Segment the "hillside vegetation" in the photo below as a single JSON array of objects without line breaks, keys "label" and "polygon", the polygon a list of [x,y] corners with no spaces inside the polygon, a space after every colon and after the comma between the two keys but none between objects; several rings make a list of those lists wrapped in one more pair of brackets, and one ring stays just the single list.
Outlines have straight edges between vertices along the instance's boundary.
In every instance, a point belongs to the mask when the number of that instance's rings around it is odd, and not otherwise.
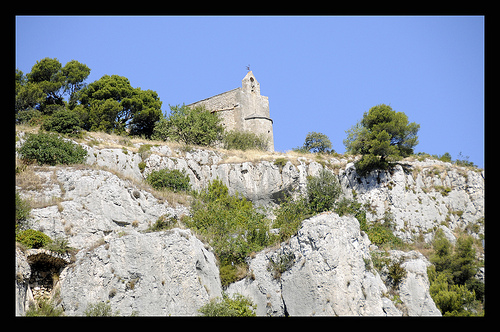
[{"label": "hillside vegetation", "polygon": [[[210,149],[171,142],[158,141],[87,131],[81,138],[70,138],[86,151],[85,161],[67,166],[37,166],[18,155],[16,184],[19,194],[19,217],[16,222],[19,230],[32,229],[43,232],[58,243],[62,253],[71,249],[81,250],[100,240],[92,234],[87,240],[75,238],[76,220],[61,227],[61,231],[53,230],[48,232],[41,217],[45,209],[56,208],[56,215],[70,213],[78,196],[67,196],[72,186],[62,181],[65,168],[85,171],[102,170],[113,173],[137,188],[153,195],[159,202],[178,210],[167,213],[158,212],[141,221],[131,212],[129,217],[138,220],[118,220],[111,210],[107,212],[119,228],[103,238],[138,230],[161,232],[174,227],[190,228],[213,249],[219,265],[221,287],[228,287],[235,282],[253,277],[249,262],[256,252],[279,245],[297,234],[303,220],[323,211],[334,210],[339,216],[350,215],[357,219],[361,231],[384,253],[391,249],[420,251],[433,263],[430,275],[430,293],[443,314],[461,315],[481,312],[484,287],[474,276],[482,266],[484,217],[478,204],[482,199],[475,187],[478,183],[474,173],[484,177],[482,170],[471,167],[459,167],[425,155],[412,156],[403,160],[392,176],[389,172],[375,173],[363,178],[353,173],[352,163],[360,157],[329,154],[291,152],[287,153]],[[178,170],[179,184],[186,180],[194,191],[178,190],[151,186],[147,181],[148,175],[163,169]],[[27,141],[29,134],[39,132],[36,127],[18,126],[16,136],[19,149]],[[286,260],[273,260],[273,274],[280,275],[288,271]],[[453,261],[461,263],[450,266],[436,264],[447,255],[456,255]],[[75,211],[76,215],[93,208],[90,202]],[[443,233],[441,242],[432,241],[437,230]],[[442,241],[451,241],[446,252],[442,253]],[[460,271],[470,271],[463,277],[454,278]],[[374,266],[379,266],[381,274],[385,265],[374,262]],[[31,205],[31,211],[27,213],[26,205]],[[469,193],[462,197],[464,190]],[[81,228],[78,232],[87,232]]]}]

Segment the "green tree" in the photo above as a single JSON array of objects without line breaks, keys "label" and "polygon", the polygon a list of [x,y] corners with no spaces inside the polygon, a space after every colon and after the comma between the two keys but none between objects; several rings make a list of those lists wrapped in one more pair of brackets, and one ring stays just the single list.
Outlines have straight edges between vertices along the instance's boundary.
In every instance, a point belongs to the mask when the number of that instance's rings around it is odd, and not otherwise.
[{"label": "green tree", "polygon": [[436,305],[444,315],[460,316],[472,314],[472,309],[477,312],[484,295],[484,284],[474,278],[477,271],[477,263],[475,257],[475,250],[473,247],[473,240],[470,236],[458,238],[455,247],[446,239],[442,230],[438,230],[435,235],[433,242],[434,253],[430,257],[430,261],[434,265],[428,268],[428,273],[430,284],[430,293]]},{"label": "green tree", "polygon": [[361,154],[362,158],[356,162],[356,168],[360,175],[364,175],[375,169],[388,169],[392,163],[410,155],[413,153],[413,149],[418,143],[418,137],[417,135],[420,125],[413,122],[409,124],[408,117],[402,112],[397,112],[387,105],[382,104],[372,107],[369,111],[364,113],[363,119],[345,133],[349,134],[344,142],[347,152],[354,154]]},{"label": "green tree", "polygon": [[127,78],[116,75],[105,75],[98,80],[89,84],[79,92],[79,99],[86,114],[84,117],[86,130],[124,133],[126,129],[130,129],[130,133],[134,135],[143,135],[150,137],[153,132],[154,125],[162,116],[160,108],[162,104],[156,92],[151,90],[142,90],[139,88],[133,88]]},{"label": "green tree", "polygon": [[[16,114],[33,109],[40,111],[45,114],[51,114],[55,106],[65,106],[64,95],[68,96],[72,109],[76,104],[76,96],[78,91],[85,86],[84,82],[90,73],[90,69],[84,64],[80,63],[73,59],[64,66],[55,58],[45,58],[36,62],[29,73],[24,75],[22,71],[16,69],[16,95],[15,106]],[[19,122],[29,120],[29,116],[25,113],[15,118]]]},{"label": "green tree", "polygon": [[445,273],[438,273],[432,266],[428,268],[428,274],[430,283],[429,292],[436,305],[443,315],[444,316],[468,316],[472,314],[470,309],[474,306],[475,296],[475,291],[469,291],[465,285],[461,285],[451,284]]},{"label": "green tree", "polygon": [[76,95],[78,91],[82,89],[85,85],[84,81],[86,80],[90,73],[90,68],[84,64],[81,63],[75,60],[70,60],[62,69],[62,74],[65,80],[65,84],[64,91],[69,94],[69,102],[73,107],[76,103],[77,96]]},{"label": "green tree", "polygon": [[435,264],[436,271],[441,272],[447,272],[449,275],[450,273],[452,257],[452,252],[453,248],[451,243],[448,241],[444,235],[444,232],[439,228],[435,234],[432,244],[434,251],[430,258],[431,263]]},{"label": "green tree", "polygon": [[15,102],[16,120],[19,122],[24,122],[19,115],[19,112],[26,111],[30,109],[34,109],[36,105],[40,104],[44,99],[45,95],[42,89],[38,84],[30,82],[28,84],[28,80],[21,70],[16,69],[16,80],[15,95],[16,93]]},{"label": "green tree", "polygon": [[[31,72],[27,74],[28,82],[37,84],[43,91],[46,96],[44,104],[63,104],[63,98],[62,96],[64,92],[65,79],[61,71],[62,67],[61,63],[55,58],[54,59],[48,58],[44,58],[44,59],[37,61],[35,65],[32,67]],[[41,109],[44,109],[43,105]]]},{"label": "green tree", "polygon": [[202,106],[191,108],[184,105],[170,106],[170,113],[168,117],[159,121],[155,126],[153,133],[153,138],[160,140],[168,140],[179,141],[188,144],[207,146],[213,145],[216,142],[221,140],[225,129],[221,123],[221,119],[216,115],[211,113]]},{"label": "green tree", "polygon": [[309,132],[306,137],[304,144],[302,148],[303,149],[309,152],[315,153],[319,152],[320,153],[326,153],[335,152],[332,148],[332,144],[328,136],[322,133],[316,132]]},{"label": "green tree", "polygon": [[300,147],[295,148],[292,150],[302,153],[329,153],[336,152],[332,148],[332,144],[329,138],[324,134],[316,132],[309,132],[306,137],[304,144]]},{"label": "green tree", "polygon": [[455,251],[451,260],[451,267],[453,278],[455,284],[465,285],[468,281],[473,279],[475,274],[477,273],[477,265],[475,257],[476,252],[472,245],[473,241],[472,237],[468,236],[469,237],[459,237],[455,245]]}]

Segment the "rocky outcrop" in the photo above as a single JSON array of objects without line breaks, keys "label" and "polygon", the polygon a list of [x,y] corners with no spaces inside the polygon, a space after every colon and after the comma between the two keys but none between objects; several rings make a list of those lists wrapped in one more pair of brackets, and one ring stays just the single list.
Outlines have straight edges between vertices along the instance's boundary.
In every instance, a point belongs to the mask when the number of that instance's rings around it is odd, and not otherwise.
[{"label": "rocky outcrop", "polygon": [[28,289],[29,285],[29,280],[31,276],[31,268],[23,252],[17,247],[15,251],[16,273],[15,298],[16,299],[15,308],[15,312],[16,316],[20,316],[24,315],[26,310],[27,294]]},{"label": "rocky outcrop", "polygon": [[[404,252],[402,251],[390,250],[390,261],[401,263],[401,265],[406,271],[406,275],[396,287],[395,292],[398,296],[406,315],[411,316],[440,316],[441,314],[431,297],[429,291],[429,281],[427,275],[427,267],[431,265],[429,261],[420,253],[416,251]],[[387,280],[386,273],[381,273],[383,279]]]},{"label": "rocky outcrop", "polygon": [[452,231],[458,229],[464,229],[474,237],[479,238],[479,234],[484,234],[484,171],[475,171],[434,160],[427,160],[423,162],[413,161],[398,166],[391,172],[374,171],[367,176],[362,178],[357,175],[354,164],[348,164],[345,170],[340,172],[340,177],[345,193],[348,197],[356,193],[358,201],[369,206],[367,217],[370,221],[383,219],[388,214],[395,224],[395,234],[407,242],[412,242],[421,237],[427,242],[431,241],[436,230],[442,228],[451,241],[455,241]]},{"label": "rocky outcrop", "polygon": [[[231,194],[238,192],[258,205],[273,207],[286,192],[305,189],[308,175],[316,175],[325,167],[336,174],[342,186],[344,197],[356,199],[366,207],[368,221],[392,220],[395,235],[407,242],[423,240],[429,243],[437,229],[442,229],[446,237],[453,242],[458,228],[477,238],[484,234],[484,171],[473,170],[434,160],[404,161],[390,172],[374,172],[362,178],[357,174],[351,159],[311,159],[284,154],[269,154],[259,160],[234,162],[221,151],[177,148],[168,145],[152,146],[147,153],[134,152],[125,148],[101,148],[83,144],[88,151],[87,164],[78,166],[31,167],[29,178],[16,188],[22,197],[29,197],[39,207],[32,209],[28,227],[42,231],[52,238],[65,238],[71,247],[79,250],[74,261],[42,252],[16,250],[16,315],[24,315],[27,301],[35,297],[29,285],[49,277],[35,263],[50,260],[60,273],[59,281],[51,290],[44,285],[51,293],[57,288],[66,315],[82,315],[89,304],[105,301],[122,315],[197,315],[199,308],[213,298],[222,295],[219,274],[213,253],[190,230],[176,229],[152,233],[144,233],[160,216],[179,218],[190,211],[187,205],[178,205],[156,195],[142,180],[152,171],[164,168],[184,170],[190,178],[193,189],[202,189],[213,179],[220,178],[229,188]],[[358,220],[349,216],[340,217],[334,213],[325,213],[304,221],[297,235],[276,248],[269,248],[257,253],[250,259],[248,276],[228,287],[227,292],[244,294],[257,303],[257,315],[336,315],[419,316],[440,315],[429,294],[427,274],[428,260],[418,252],[389,251],[389,261],[400,262],[407,274],[395,288],[385,270],[375,271],[373,254],[378,250],[360,230]],[[141,144],[133,145],[136,152]]]},{"label": "rocky outcrop", "polygon": [[[257,315],[322,316],[326,315],[347,316],[367,315],[372,316],[400,316],[404,313],[396,307],[390,298],[389,291],[378,273],[372,268],[373,264],[369,248],[370,242],[365,234],[361,233],[356,219],[348,216],[340,217],[334,213],[326,213],[304,221],[297,235],[291,238],[288,243],[283,243],[280,248],[263,251],[249,262],[250,276],[229,286],[228,293],[239,293],[250,297],[257,305]],[[408,308],[407,314],[418,316],[425,315],[440,315],[428,293],[425,256],[406,261],[404,267],[408,272],[408,277],[404,279],[399,291],[403,302]],[[276,268],[284,270],[277,274]]]},{"label": "rocky outcrop", "polygon": [[305,190],[307,177],[316,175],[325,167],[336,173],[342,185],[345,197],[351,198],[355,195],[358,201],[369,206],[368,221],[382,220],[386,214],[392,215],[395,225],[395,234],[407,242],[412,242],[421,236],[427,242],[431,241],[436,229],[442,227],[452,243],[455,239],[452,233],[457,229],[463,229],[477,238],[484,233],[484,171],[474,170],[435,160],[426,159],[422,161],[404,160],[391,171],[375,171],[364,177],[358,176],[353,163],[354,157],[324,160],[315,160],[307,158],[275,154],[266,155],[266,160],[251,162],[225,162],[224,152],[192,148],[187,152],[165,146],[151,147],[142,160],[145,164],[142,174],[137,165],[141,158],[139,154],[118,149],[97,149],[85,146],[89,151],[87,163],[102,166],[140,180],[146,177],[151,171],[164,168],[184,170],[189,177],[193,188],[197,190],[204,188],[209,182],[217,178],[227,185],[231,194],[238,192],[258,205],[265,206],[273,206],[286,193],[296,190]]},{"label": "rocky outcrop", "polygon": [[177,217],[190,212],[183,206],[172,207],[167,201],[160,201],[149,192],[141,189],[128,180],[123,180],[108,171],[89,169],[80,169],[72,167],[47,167],[42,171],[37,172],[41,178],[53,179],[48,181],[56,182],[55,189],[53,184],[41,187],[35,192],[25,191],[20,194],[35,200],[41,197],[52,197],[56,204],[41,208],[31,210],[30,227],[44,232],[52,238],[67,238],[69,246],[78,249],[86,248],[105,239],[115,236],[120,232],[125,232],[131,230],[144,230],[154,223],[160,216]]},{"label": "rocky outcrop", "polygon": [[174,229],[166,231],[142,234],[137,233],[113,239],[92,250],[79,251],[75,264],[64,271],[61,276],[61,296],[66,315],[83,315],[88,305],[104,301],[109,303],[113,311],[125,316],[133,314],[150,316],[185,315],[198,315],[197,309],[213,298],[221,295],[220,279],[214,256],[189,230]]}]

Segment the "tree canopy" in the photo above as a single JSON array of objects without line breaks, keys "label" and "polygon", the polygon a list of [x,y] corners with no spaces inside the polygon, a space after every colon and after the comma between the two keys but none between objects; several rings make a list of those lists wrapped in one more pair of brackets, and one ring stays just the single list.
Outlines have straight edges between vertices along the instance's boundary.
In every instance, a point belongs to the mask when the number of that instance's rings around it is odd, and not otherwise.
[{"label": "tree canopy", "polygon": [[45,58],[40,60],[32,67],[30,72],[24,75],[22,71],[16,69],[16,113],[28,109],[35,109],[49,115],[55,109],[50,105],[64,105],[63,99],[66,94],[69,97],[70,103],[75,101],[77,92],[86,85],[83,83],[90,73],[90,69],[86,65],[74,60],[70,61],[63,67],[57,58]]},{"label": "tree canopy", "polygon": [[362,120],[345,132],[349,135],[344,141],[347,153],[361,154],[362,158],[356,162],[356,169],[362,176],[374,169],[387,169],[396,161],[413,154],[413,149],[418,143],[418,137],[417,135],[420,125],[413,122],[409,123],[408,118],[405,113],[394,111],[389,105],[381,104],[371,108],[369,111],[364,113]]},{"label": "tree canopy", "polygon": [[161,140],[166,140],[170,139],[176,141],[180,141],[186,144],[209,146],[222,139],[224,128],[219,117],[207,110],[202,106],[191,108],[183,104],[182,106],[170,106],[170,114],[166,117],[158,122],[154,129],[153,138]]},{"label": "tree canopy", "polygon": [[328,136],[322,133],[316,132],[309,132],[306,137],[305,141],[302,147],[295,148],[294,151],[302,152],[321,153],[327,153],[336,152],[332,148],[332,144]]},{"label": "tree canopy", "polygon": [[153,132],[154,124],[162,117],[161,108],[161,102],[156,92],[151,90],[142,90],[139,88],[133,88],[126,77],[115,75],[105,75],[98,80],[90,84],[79,92],[79,100],[82,106],[85,120],[85,129],[95,131],[100,131],[122,133],[128,128],[131,134],[142,135],[150,137]]}]

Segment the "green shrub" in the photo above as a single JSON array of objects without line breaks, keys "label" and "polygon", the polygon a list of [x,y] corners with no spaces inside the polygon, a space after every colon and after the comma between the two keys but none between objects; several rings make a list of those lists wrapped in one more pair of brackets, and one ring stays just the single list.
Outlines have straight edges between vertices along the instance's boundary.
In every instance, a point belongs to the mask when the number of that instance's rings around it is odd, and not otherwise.
[{"label": "green shrub", "polygon": [[45,317],[62,316],[65,311],[61,308],[55,308],[55,307],[52,301],[45,299],[41,299],[35,302],[31,302],[27,311],[26,312],[26,317]]},{"label": "green shrub", "polygon": [[139,148],[138,152],[140,155],[142,160],[144,160],[148,158],[151,154],[150,148],[151,150],[152,145],[148,144],[142,144]]},{"label": "green shrub", "polygon": [[278,166],[280,169],[280,170],[285,166],[288,161],[288,159],[281,157],[279,158],[278,158],[274,161],[274,165]]},{"label": "green shrub", "polygon": [[37,162],[41,165],[46,164],[50,165],[63,164],[83,163],[84,159],[87,154],[87,151],[77,144],[63,139],[56,134],[42,133],[37,134],[29,134],[27,139],[19,150],[20,158],[28,162]]},{"label": "green shrub", "polygon": [[400,265],[403,263],[403,258],[401,258],[397,261],[391,263],[388,268],[389,272],[389,277],[392,279],[393,285],[398,286],[401,280],[406,277],[407,273],[406,269]]},{"label": "green shrub", "polygon": [[165,230],[173,228],[177,223],[178,221],[176,217],[174,216],[169,217],[166,215],[161,215],[152,226],[147,229],[147,231],[153,232]]},{"label": "green shrub", "polygon": [[111,305],[103,302],[99,302],[99,303],[92,304],[92,303],[87,305],[86,309],[84,312],[85,316],[90,317],[102,317],[115,316],[119,313],[113,313],[111,307]]},{"label": "green shrub", "polygon": [[191,206],[192,216],[185,219],[186,226],[195,230],[203,235],[211,245],[220,264],[221,283],[225,286],[234,281],[233,275],[235,271],[230,267],[242,264],[246,266],[245,258],[253,251],[258,251],[273,242],[272,236],[270,236],[268,223],[264,215],[258,212],[253,206],[252,202],[237,194],[233,196],[229,195],[227,187],[218,179],[210,182],[208,187],[197,195]]},{"label": "green shrub", "polygon": [[155,124],[152,137],[153,139],[162,140],[168,140],[179,141],[187,144],[207,146],[211,145],[220,140],[224,131],[224,127],[221,123],[221,119],[215,114],[213,114],[202,106],[191,108],[184,105],[180,106],[170,106],[170,115],[164,119],[162,119]]},{"label": "green shrub", "polygon": [[23,200],[17,192],[15,194],[16,219],[16,228],[25,221],[26,221],[30,214],[31,208],[28,200]]},{"label": "green shrub", "polygon": [[471,309],[477,305],[474,301],[476,296],[474,291],[469,291],[465,285],[455,285],[449,282],[448,276],[444,273],[437,273],[433,265],[428,268],[428,274],[430,283],[429,292],[436,305],[443,315],[444,316],[470,316],[472,313]]},{"label": "green shrub", "polygon": [[309,206],[313,212],[319,213],[330,210],[333,208],[335,202],[341,193],[341,188],[337,177],[332,173],[324,169],[322,169],[318,177],[307,177],[307,194]]},{"label": "green shrub", "polygon": [[49,250],[57,253],[64,254],[74,249],[68,246],[68,240],[65,239],[61,237],[56,237],[51,242],[47,243],[44,247]]},{"label": "green shrub", "polygon": [[27,230],[19,232],[16,236],[16,241],[26,246],[26,247],[36,249],[41,248],[48,244],[52,242],[51,238],[45,234],[39,231],[31,229],[27,229]]},{"label": "green shrub", "polygon": [[481,304],[484,294],[484,285],[474,277],[477,272],[478,264],[475,257],[475,250],[472,245],[473,241],[472,237],[459,237],[454,247],[446,238],[442,230],[438,230],[435,235],[432,243],[434,252],[430,256],[430,260],[433,265],[428,268],[428,273],[430,284],[430,292],[431,296],[443,315],[459,316],[477,314],[481,312]]},{"label": "green shrub", "polygon": [[244,151],[250,149],[262,150],[266,150],[268,145],[268,140],[265,136],[256,134],[249,131],[241,131],[231,130],[233,131],[226,132],[223,136],[222,142],[225,149],[235,149]]},{"label": "green shrub", "polygon": [[273,223],[273,228],[280,228],[278,238],[280,242],[285,241],[296,234],[303,220],[313,215],[305,197],[301,197],[295,200],[290,195],[273,211],[276,217]]},{"label": "green shrub", "polygon": [[41,127],[41,129],[55,132],[63,134],[68,134],[74,136],[78,135],[81,130],[82,122],[79,115],[75,111],[64,109],[59,109],[52,114],[48,119],[46,119]]},{"label": "green shrub", "polygon": [[213,299],[207,304],[197,310],[205,316],[230,316],[234,317],[247,316],[256,316],[255,311],[257,307],[251,300],[247,298],[240,294],[234,294],[232,298],[225,293],[223,293],[222,299],[220,298]]},{"label": "green shrub", "polygon": [[274,279],[280,279],[282,274],[283,273],[288,270],[292,267],[295,261],[295,254],[291,251],[287,251],[283,250],[277,254],[276,260],[271,257],[268,260],[268,271],[272,272]]},{"label": "green shrub", "polygon": [[143,173],[146,167],[146,163],[144,161],[140,161],[142,162],[139,162],[138,166],[141,173]]},{"label": "green shrub", "polygon": [[16,119],[17,123],[21,124],[25,123],[29,125],[34,126],[42,122],[43,118],[43,117],[42,113],[38,110],[31,108],[30,109],[24,110],[20,110],[16,115]]},{"label": "green shrub", "polygon": [[180,171],[178,170],[173,170],[164,169],[157,171],[153,171],[148,175],[146,180],[153,188],[158,189],[167,189],[171,190],[175,192],[184,191],[190,190],[190,181],[189,176],[186,175],[185,170]]}]

